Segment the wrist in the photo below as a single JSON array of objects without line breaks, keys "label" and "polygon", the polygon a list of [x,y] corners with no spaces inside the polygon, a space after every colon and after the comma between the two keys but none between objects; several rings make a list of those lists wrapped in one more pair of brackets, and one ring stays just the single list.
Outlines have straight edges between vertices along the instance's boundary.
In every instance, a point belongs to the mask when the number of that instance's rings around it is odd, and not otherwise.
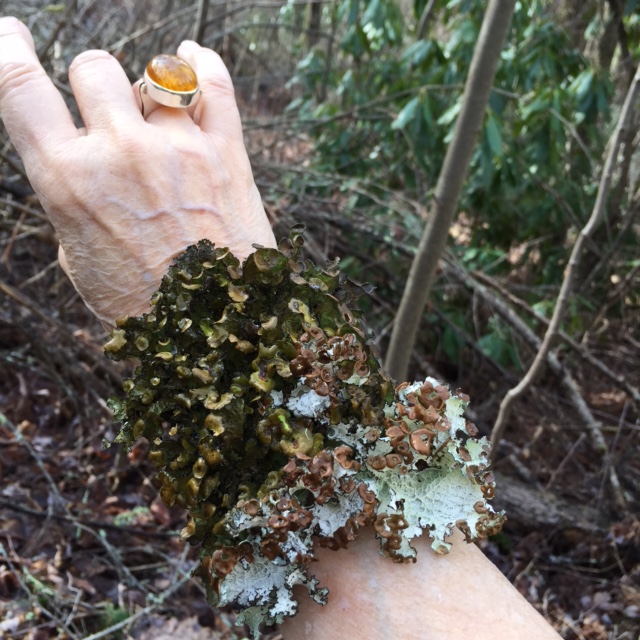
[{"label": "wrist", "polygon": [[378,545],[369,527],[345,550],[337,554],[325,549],[318,549],[317,556],[319,561],[312,566],[311,572],[329,588],[328,604],[321,608],[305,598],[300,598],[300,609],[295,617],[287,619],[280,627],[284,640],[322,640],[329,637],[338,640],[385,640],[390,637],[399,640],[422,638],[430,640],[457,640],[468,637],[480,640],[558,640],[559,636],[491,563],[474,544],[466,544],[460,531],[453,532],[451,552],[442,556],[429,550],[430,542],[425,534],[414,541],[420,557],[416,563],[404,564],[390,563],[378,553]]},{"label": "wrist", "polygon": [[314,536],[331,549],[346,549],[364,526],[373,525],[383,554],[397,562],[411,564],[417,552],[412,544],[427,529],[435,551],[446,553],[454,523],[463,529],[468,539],[485,536],[500,526],[503,516],[492,511],[484,499],[494,492],[487,466],[488,444],[462,416],[467,399],[431,381],[393,386],[374,354],[353,306],[359,287],[341,278],[334,264],[322,270],[297,258],[302,239],[298,228],[279,250],[261,248],[242,265],[226,249],[214,249],[206,242],[190,248],[170,269],[147,316],[123,320],[105,349],[113,358],[136,357],[142,362],[133,379],[125,381],[126,399],[110,401],[116,418],[124,424],[117,441],[130,445],[142,435],[150,441],[149,456],[161,470],[161,497],[169,504],[176,502],[190,509],[191,518],[184,534],[192,543],[202,543],[202,565],[199,570],[215,605],[234,603],[244,609],[240,619],[249,623],[255,635],[260,621],[279,621],[297,609],[290,587],[302,583],[316,602],[325,602],[327,590],[307,573],[315,557]]}]

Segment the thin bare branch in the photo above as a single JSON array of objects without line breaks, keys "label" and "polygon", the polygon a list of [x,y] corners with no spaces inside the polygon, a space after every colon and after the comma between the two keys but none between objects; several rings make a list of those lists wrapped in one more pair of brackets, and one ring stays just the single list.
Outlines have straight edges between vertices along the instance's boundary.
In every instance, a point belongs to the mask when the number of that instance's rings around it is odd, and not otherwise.
[{"label": "thin bare branch", "polygon": [[38,58],[42,61],[56,41],[62,29],[69,23],[71,14],[75,11],[78,1],[79,0],[70,0],[66,7],[63,15],[61,18],[56,24],[48,39],[37,51]]},{"label": "thin bare branch", "polygon": [[[609,451],[602,433],[602,426],[594,416],[580,392],[575,380],[553,352],[546,351],[546,361],[552,372],[556,375],[567,398],[574,408],[578,416],[591,436],[592,446],[606,456]],[[502,300],[493,294],[450,258],[446,258],[444,264],[446,273],[450,274],[482,297],[500,316],[504,320],[517,330],[520,335],[539,353],[541,349],[541,340],[515,312]],[[610,482],[617,507],[622,511],[625,507],[626,500],[615,469],[612,464],[608,469]],[[494,460],[499,442],[495,442],[492,455]]]},{"label": "thin bare branch", "polygon": [[422,13],[417,27],[416,34],[416,39],[423,39],[425,36],[428,24],[431,17],[432,17],[434,8],[436,3],[435,0],[429,0],[425,6]]},{"label": "thin bare branch", "polygon": [[198,0],[196,19],[193,29],[193,39],[201,45],[202,45],[206,28],[206,23],[209,6],[209,0]]},{"label": "thin bare branch", "polygon": [[[599,359],[594,356],[584,345],[579,343],[561,329],[558,333],[559,338],[574,351],[585,361],[604,375],[625,392],[640,406],[640,392],[625,377],[614,372],[605,364]],[[474,277],[490,286],[516,307],[524,311],[529,315],[548,328],[550,321],[522,300],[508,291],[499,283],[493,278],[483,273],[475,272]]]},{"label": "thin bare branch", "polygon": [[640,91],[640,67],[635,75],[621,111],[619,121],[613,136],[603,170],[594,208],[588,222],[582,230],[573,248],[554,312],[537,355],[528,371],[519,384],[508,392],[501,403],[499,413],[493,428],[491,437],[495,452],[506,427],[512,405],[533,383],[547,361],[552,344],[557,335],[569,301],[582,251],[584,245],[600,223],[605,214],[607,199],[615,166],[617,162],[620,145],[630,123],[636,100]]}]

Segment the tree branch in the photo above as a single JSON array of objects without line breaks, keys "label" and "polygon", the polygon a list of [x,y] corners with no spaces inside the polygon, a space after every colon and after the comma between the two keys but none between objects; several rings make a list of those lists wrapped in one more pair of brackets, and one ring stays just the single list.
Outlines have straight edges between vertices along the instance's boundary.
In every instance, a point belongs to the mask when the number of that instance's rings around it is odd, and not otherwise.
[{"label": "tree branch", "polygon": [[568,305],[583,247],[595,230],[605,214],[607,198],[621,143],[633,114],[636,99],[640,91],[640,67],[635,75],[622,109],[616,130],[611,141],[609,152],[602,173],[595,204],[591,215],[586,225],[581,231],[572,251],[554,312],[539,350],[529,370],[518,385],[509,391],[501,403],[499,413],[493,428],[491,437],[495,452],[504,432],[512,405],[532,384],[542,369],[549,356],[552,343],[559,331],[562,320]]},{"label": "tree branch", "polygon": [[[590,434],[593,448],[607,456],[608,450],[602,431],[600,423],[596,420],[580,392],[576,383],[569,372],[558,359],[553,352],[547,350],[546,359],[548,364],[553,373],[557,376],[566,396]],[[541,347],[541,340],[513,310],[510,306],[488,291],[486,287],[478,282],[469,274],[451,260],[446,260],[445,265],[446,272],[450,274],[475,292],[490,304],[503,319],[516,329],[521,336],[535,349],[540,353]],[[622,513],[626,507],[626,499],[615,469],[612,464],[608,469],[608,479],[612,489],[616,506]],[[497,443],[493,444],[492,459],[495,459]]]},{"label": "tree branch", "polygon": [[487,10],[474,52],[462,99],[462,107],[455,126],[454,135],[447,152],[437,183],[433,200],[434,205],[410,271],[394,326],[385,369],[397,380],[405,380],[411,353],[435,272],[447,241],[450,226],[453,220],[478,135],[481,129],[489,96],[502,49],[510,26],[516,0],[491,0]]},{"label": "tree branch", "polygon": [[198,0],[196,19],[193,30],[193,40],[197,42],[198,44],[203,45],[203,39],[207,24],[206,23],[209,4],[209,0]]}]

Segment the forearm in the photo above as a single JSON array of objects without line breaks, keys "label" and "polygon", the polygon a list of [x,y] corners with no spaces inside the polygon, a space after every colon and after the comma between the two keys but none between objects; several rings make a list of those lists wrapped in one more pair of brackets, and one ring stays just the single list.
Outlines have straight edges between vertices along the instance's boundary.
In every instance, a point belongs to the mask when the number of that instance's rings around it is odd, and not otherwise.
[{"label": "forearm", "polygon": [[348,548],[337,553],[323,548],[317,552],[319,562],[313,565],[312,572],[330,591],[328,604],[321,608],[307,598],[299,598],[300,608],[296,616],[285,621],[280,628],[285,640],[323,640],[327,638],[357,640],[397,639],[450,640],[469,638],[476,640],[557,640],[558,635],[490,562],[475,545],[465,544],[460,533],[454,534],[453,547],[448,555],[433,554],[425,535],[414,541],[419,554],[416,563],[394,564],[378,554],[378,543],[369,527]]}]

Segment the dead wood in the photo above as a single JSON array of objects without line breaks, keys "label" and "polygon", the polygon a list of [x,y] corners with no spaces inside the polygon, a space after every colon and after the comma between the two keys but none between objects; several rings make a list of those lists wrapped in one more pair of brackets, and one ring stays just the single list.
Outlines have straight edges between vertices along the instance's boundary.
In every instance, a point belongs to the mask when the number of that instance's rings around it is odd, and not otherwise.
[{"label": "dead wood", "polygon": [[498,490],[492,506],[506,511],[510,525],[529,530],[538,530],[542,528],[563,529],[577,529],[586,533],[604,535],[613,523],[609,516],[601,510],[535,486],[497,472],[495,473]]}]

